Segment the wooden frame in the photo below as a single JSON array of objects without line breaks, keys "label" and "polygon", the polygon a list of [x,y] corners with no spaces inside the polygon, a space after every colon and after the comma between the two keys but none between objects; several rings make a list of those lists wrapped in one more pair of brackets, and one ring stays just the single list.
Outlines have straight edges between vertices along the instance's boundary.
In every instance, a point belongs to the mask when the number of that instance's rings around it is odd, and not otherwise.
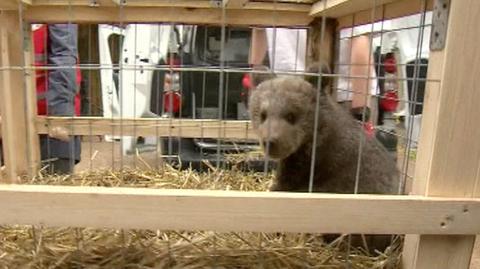
[{"label": "wooden frame", "polygon": [[[81,6],[74,6],[68,9],[63,6],[34,6],[25,10],[25,19],[31,22],[54,22],[58,23],[71,22],[107,23],[117,21],[121,21],[125,23],[148,23],[152,22],[175,23],[198,24],[219,24],[222,20],[222,9],[216,9],[195,8],[179,7],[126,7],[119,13],[119,7],[100,7],[96,8]],[[308,25],[311,20],[307,12],[300,12],[264,10],[253,9],[251,10],[226,10],[225,18],[225,24],[230,25],[242,26],[255,25],[300,27]],[[245,19],[247,15],[252,17],[248,20]]]},{"label": "wooden frame", "polygon": [[[472,55],[478,55],[479,50],[476,44],[480,41],[480,37],[477,33],[478,25],[475,18],[480,10],[480,1],[465,1],[451,0],[445,50],[431,52],[429,62],[428,78],[440,79],[441,83],[427,85],[424,112],[424,117],[415,174],[417,179],[413,187],[414,194],[439,197],[480,197],[480,140],[480,126],[478,105],[471,100],[479,100],[480,94],[475,84],[480,73],[479,66],[472,66]],[[466,235],[457,237],[443,236],[417,236],[408,236],[406,242],[404,260],[404,264],[411,268],[469,268],[471,255],[475,239],[475,235]],[[480,61],[480,57],[476,57],[473,61]]]},{"label": "wooden frame", "polygon": [[67,131],[69,135],[110,135],[141,136],[177,137],[177,136],[193,138],[218,138],[220,133],[222,138],[235,139],[256,139],[250,121],[239,121],[235,120],[231,121],[207,120],[171,119],[124,119],[113,119],[94,117],[76,117],[72,118],[52,117],[37,117],[37,123],[36,125],[38,134],[48,134],[50,130],[56,127],[63,127]]},{"label": "wooden frame", "polygon": [[[132,189],[35,186],[0,186],[0,224],[34,224],[51,226],[62,225],[120,228],[209,229],[220,231],[263,231],[375,233],[408,233],[404,251],[404,268],[429,268],[468,269],[475,234],[479,233],[480,201],[473,197],[480,197],[480,132],[479,111],[475,102],[480,99],[480,93],[476,88],[479,66],[470,64],[472,59],[478,61],[480,37],[477,33],[476,18],[480,11],[480,2],[472,0],[451,0],[451,5],[446,47],[443,51],[431,52],[428,78],[440,80],[438,84],[430,83],[426,98],[423,124],[414,184],[414,194],[419,196],[381,196],[228,192]],[[206,1],[169,1],[169,6],[160,1],[134,0],[126,5],[114,0],[98,0],[95,7],[85,6],[86,0],[73,0],[76,4],[70,8],[45,0],[5,0],[0,2],[0,40],[2,67],[15,66],[28,66],[28,59],[20,60],[27,49],[22,50],[12,45],[22,43],[19,24],[22,19],[29,22],[166,22],[267,26],[306,26],[317,16],[326,16],[337,20],[338,29],[416,13],[423,6],[428,10],[432,8],[433,0],[405,0],[378,0],[374,18],[369,0],[329,0],[330,6],[321,1],[312,5],[288,3],[274,4],[232,0],[224,2],[226,11],[205,5]],[[113,134],[178,135],[192,137],[216,137],[224,131],[225,137],[255,139],[248,122],[210,121],[178,121],[160,120],[69,118],[65,119],[36,117],[32,95],[32,83],[22,80],[24,70],[1,69],[2,134],[5,143],[8,178],[13,181],[28,169],[27,160],[36,158],[33,153],[27,153],[26,146],[36,148],[35,134],[48,132],[49,128],[62,125],[70,125],[73,134]],[[15,10],[20,4],[24,6],[23,19],[6,10]],[[25,91],[13,91],[13,85],[25,85]],[[12,106],[13,100],[23,100],[25,106]],[[137,212],[137,218],[125,218],[133,211]],[[21,107],[27,107],[27,116]],[[24,146],[18,141],[28,141]],[[384,219],[392,221],[387,226]],[[375,213],[370,209],[375,205]]]},{"label": "wooden frame", "polygon": [[[33,76],[28,77],[24,79],[25,74],[23,70],[19,70],[5,69],[0,72],[0,107],[2,118],[2,140],[4,144],[11,145],[11,147],[4,146],[4,157],[7,175],[10,181],[16,181],[18,176],[22,174],[27,174],[32,175],[36,170],[35,164],[39,163],[39,144],[34,125],[34,120],[36,113],[35,96]],[[0,11],[0,60],[1,66],[27,66],[31,64],[33,55],[30,41],[30,31],[23,31],[18,24],[19,18],[16,11]]]},{"label": "wooden frame", "polygon": [[[212,230],[223,232],[238,231],[273,232],[304,232],[393,234],[415,233],[426,234],[465,234],[480,233],[480,200],[458,199],[447,199],[405,196],[341,195],[324,194],[222,191],[127,188],[87,187],[0,185],[0,204],[9,206],[0,207],[0,224],[27,224],[32,225],[107,228]],[[381,224],[388,219],[388,225]]]},{"label": "wooden frame", "polygon": [[[374,12],[370,9],[361,10],[356,12],[338,17],[338,29],[344,28],[376,22],[383,20],[391,19],[415,14],[422,12],[423,1],[425,1],[425,11],[429,11],[433,9],[433,4],[434,0],[402,0],[398,1],[387,1],[388,3],[383,5],[379,5],[376,7]],[[375,18],[372,18],[373,13],[375,14]],[[324,12],[329,12],[328,10]]]},{"label": "wooden frame", "polygon": [[[131,22],[167,22],[209,24],[219,24],[222,20],[221,10],[208,0],[128,0],[126,5],[121,5],[119,0],[95,0],[96,5],[92,6],[91,0],[4,0],[0,5],[0,9],[17,9],[20,1],[25,5],[25,19],[32,22],[76,22],[107,23],[121,20],[126,23]],[[340,28],[369,23],[371,22],[371,16],[372,0],[322,0],[312,4],[307,1],[298,1],[258,2],[246,0],[224,0],[227,10],[225,23],[232,25],[254,26],[285,26],[296,27],[307,26],[314,17],[326,16],[330,18],[336,18]],[[421,0],[376,0],[375,21],[418,13]],[[427,10],[432,8],[434,0],[427,0]],[[122,6],[122,17],[119,16],[119,6]],[[70,2],[71,8],[66,9]],[[249,17],[248,23],[244,18]]]}]

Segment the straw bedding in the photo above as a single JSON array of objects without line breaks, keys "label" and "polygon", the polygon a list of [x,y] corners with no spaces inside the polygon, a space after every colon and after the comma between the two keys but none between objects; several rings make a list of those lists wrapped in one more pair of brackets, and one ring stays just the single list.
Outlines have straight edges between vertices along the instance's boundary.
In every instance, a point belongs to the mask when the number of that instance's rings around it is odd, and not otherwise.
[{"label": "straw bedding", "polygon": [[[354,268],[398,268],[400,251],[400,239],[385,252],[373,257],[366,254],[363,250],[351,248],[345,251],[346,236],[328,245],[323,243],[320,235],[307,234],[217,233],[209,231],[194,231],[105,230],[85,228],[47,228],[26,226],[0,227],[0,268],[345,268],[347,261]],[[266,190],[273,175],[269,174],[250,172],[243,172],[239,169],[219,170],[212,167],[206,172],[200,173],[190,170],[178,170],[165,164],[161,170],[145,169],[137,169],[118,171],[91,171],[69,176],[40,176],[22,182],[28,184],[69,185],[119,187],[175,188],[256,191]]]}]

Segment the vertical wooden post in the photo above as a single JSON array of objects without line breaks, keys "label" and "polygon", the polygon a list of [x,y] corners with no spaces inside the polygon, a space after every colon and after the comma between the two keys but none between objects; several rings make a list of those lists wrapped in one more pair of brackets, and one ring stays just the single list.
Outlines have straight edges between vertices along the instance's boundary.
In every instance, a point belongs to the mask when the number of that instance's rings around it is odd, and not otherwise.
[{"label": "vertical wooden post", "polygon": [[[308,48],[307,46],[308,53],[307,62],[307,66],[314,62],[323,62],[329,65],[329,67],[333,73],[334,61],[335,40],[336,36],[336,27],[337,23],[335,19],[329,18],[325,18],[325,31],[323,35],[323,40],[321,34],[324,17],[316,17],[310,24],[310,29],[308,39]],[[331,87],[330,92],[333,96],[337,93]]]},{"label": "vertical wooden post", "polygon": [[[478,106],[480,98],[479,82],[480,72],[480,47],[480,33],[478,25],[478,14],[480,14],[480,0],[451,0],[447,34],[445,48],[441,51],[432,51],[429,60],[428,79],[440,79],[440,82],[428,82],[426,91],[422,126],[413,189],[413,193],[429,196],[470,197],[479,197],[480,171],[480,110]],[[475,236],[471,235],[455,236],[439,236],[409,235],[406,239],[404,250],[403,267],[420,269],[429,268],[456,269],[465,269],[469,267]],[[438,220],[438,225],[448,228],[449,223],[456,220],[454,215]],[[461,212],[457,212],[458,215],[469,214],[468,207]]]},{"label": "vertical wooden post", "polygon": [[30,31],[30,27],[21,28],[18,11],[0,11],[0,65],[3,69],[0,73],[0,106],[2,118],[2,137],[7,177],[6,181],[12,183],[18,180],[18,176],[27,175],[32,175],[39,163],[39,144],[34,122],[36,115],[35,82],[32,69],[26,72],[21,67],[30,65],[32,61],[32,49]]}]

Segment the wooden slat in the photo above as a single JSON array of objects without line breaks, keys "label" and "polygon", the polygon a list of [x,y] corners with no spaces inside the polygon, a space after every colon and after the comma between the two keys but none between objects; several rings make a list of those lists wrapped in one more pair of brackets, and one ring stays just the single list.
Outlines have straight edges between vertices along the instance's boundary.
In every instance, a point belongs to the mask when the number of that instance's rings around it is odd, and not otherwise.
[{"label": "wooden slat", "polygon": [[[178,7],[201,8],[212,8],[214,7],[209,0],[147,0],[128,0],[124,6],[151,7]],[[73,6],[92,6],[92,0],[32,0],[34,6],[62,6],[66,7],[70,5]],[[116,6],[117,8],[120,4],[122,0],[96,0],[96,5],[100,7]]]},{"label": "wooden slat", "polygon": [[40,134],[46,134],[52,129],[56,127],[63,127],[70,132],[70,135],[95,135],[158,136],[164,137],[173,136],[177,136],[195,138],[218,138],[220,133],[222,138],[249,139],[257,139],[251,126],[250,121],[223,121],[213,120],[165,119],[113,119],[94,117],[60,118],[62,117],[37,117],[37,129]]},{"label": "wooden slat", "polygon": [[322,0],[315,3],[312,7],[310,13],[311,16],[325,16],[338,18],[344,16],[355,13],[361,11],[371,9],[378,6],[400,0],[378,0],[374,1],[370,0]]},{"label": "wooden slat", "polygon": [[[35,121],[38,114],[37,107],[36,75],[34,70],[26,70],[23,79],[25,83],[23,86],[25,87],[24,91],[22,94],[25,103],[26,125],[25,133],[27,141],[27,157],[29,177],[30,176],[36,175],[40,165],[40,142],[37,133]],[[24,66],[32,66],[35,61],[33,37],[32,29],[30,24],[23,24],[23,34],[24,46],[23,50]]]},{"label": "wooden slat", "polygon": [[[472,63],[480,62],[480,55],[477,17],[480,12],[480,2],[475,0],[467,0],[463,1],[453,0],[451,4],[445,50],[431,53],[428,74],[429,78],[441,78],[441,84],[427,86],[418,154],[413,192],[420,195],[458,197],[472,197],[480,195],[475,191],[479,184],[480,136],[480,111],[477,106],[480,95],[477,85],[480,67]],[[473,247],[475,236],[444,237],[440,236],[418,236],[406,238],[404,262],[406,268],[430,268],[463,269],[469,268],[471,254]]]},{"label": "wooden slat", "polygon": [[247,2],[249,2],[249,0],[223,0],[224,3],[227,8],[240,8],[244,7]]},{"label": "wooden slat", "polygon": [[[8,70],[4,70],[0,72],[0,79],[1,83],[0,88],[0,107],[2,118],[2,146],[5,145],[3,151],[3,162],[9,167],[6,171],[6,177],[13,181],[17,179],[17,160],[15,153],[9,145],[13,145],[15,141],[15,130],[13,126],[14,119],[13,112],[12,94],[10,90],[12,87],[12,71]],[[0,66],[5,66],[6,67],[10,66],[9,43],[9,36],[6,28],[0,26]],[[0,12],[0,23],[3,21],[7,22],[6,14]]]},{"label": "wooden slat", "polygon": [[18,1],[16,0],[1,0],[0,3],[0,10],[14,10],[18,9]]},{"label": "wooden slat", "polygon": [[307,4],[303,4],[297,3],[298,4],[290,3],[276,3],[254,2],[247,2],[243,7],[243,9],[252,9],[267,10],[288,11],[293,11],[304,12],[308,14],[311,8],[311,5]]},{"label": "wooden slat", "polygon": [[[33,6],[64,6],[66,7],[70,5],[71,6],[88,6],[92,5],[92,1],[90,0],[31,0]],[[116,6],[116,4],[111,0],[95,0],[97,1],[95,3],[99,6]]]},{"label": "wooden slat", "polygon": [[312,4],[319,0],[251,0],[248,2],[252,3],[259,2],[279,3],[290,3],[307,4]]},{"label": "wooden slat", "polygon": [[[336,42],[336,20],[331,18],[318,17],[314,19],[310,25],[310,29],[308,39],[308,48],[307,67],[314,63],[324,62],[329,66],[330,70],[334,70],[335,40]],[[333,86],[331,82],[329,91],[333,98],[336,99],[336,91],[333,90]],[[322,35],[322,24],[325,23],[325,28]]]},{"label": "wooden slat", "polygon": [[32,0],[1,0],[0,3],[0,10],[17,10],[20,2],[24,5],[30,5],[32,4]]},{"label": "wooden slat", "polygon": [[[126,6],[133,7],[174,7],[197,8],[218,8],[218,6],[212,4],[211,0],[174,0],[176,1],[168,0],[128,0]],[[309,12],[311,7],[311,4],[299,3],[279,3],[257,2],[251,2],[244,0],[245,3],[238,5],[234,5],[234,2],[228,2],[225,8],[234,9],[247,9],[270,10],[288,11]],[[75,6],[91,6],[91,0],[33,0],[33,5],[40,6],[66,6],[70,5]],[[120,0],[97,0],[97,4],[102,7],[111,6],[118,6]]]},{"label": "wooden slat", "polygon": [[[338,18],[338,28],[340,29],[368,23],[397,18],[420,13],[423,12],[423,0],[397,0],[397,1],[382,5],[383,6],[377,6],[374,12],[370,9],[352,13]],[[433,0],[425,0],[425,10],[429,11],[433,9]],[[372,19],[372,12],[375,15]]]},{"label": "wooden slat", "polygon": [[[35,112],[36,103],[31,100],[33,96],[33,81],[25,78],[23,70],[15,70],[5,69],[0,72],[0,106],[2,118],[2,141],[7,175],[7,179],[12,182],[16,180],[18,175],[33,173],[31,165],[37,162],[39,158],[38,153],[39,145],[32,116]],[[0,66],[7,68],[11,66],[23,66],[31,61],[26,56],[30,48],[29,44],[23,44],[22,41],[28,41],[28,39],[24,39],[23,31],[19,25],[20,20],[16,11],[0,11]],[[25,45],[25,51],[22,46]],[[32,115],[26,115],[30,112]],[[28,97],[24,94],[28,93]]]},{"label": "wooden slat", "polygon": [[[48,226],[64,226],[106,228],[162,229],[189,230],[212,230],[220,232],[235,231],[279,232],[368,233],[374,234],[405,233],[436,234],[471,234],[480,232],[480,200],[430,198],[407,196],[392,196],[346,195],[294,193],[178,190],[168,190],[133,188],[120,188],[4,185],[0,188],[0,225],[24,224]],[[445,216],[453,216],[451,221],[446,221]],[[470,211],[464,214],[465,208]],[[442,226],[443,221],[448,224]]]},{"label": "wooden slat", "polygon": [[[222,23],[222,10],[218,9],[198,9],[174,7],[124,7],[120,13],[119,8],[111,7],[93,7],[76,6],[66,7],[60,6],[33,6],[25,10],[24,17],[27,21],[41,23],[60,23],[65,22],[88,23],[108,23],[121,21],[126,23],[173,22],[195,24],[216,24],[218,25]],[[306,12],[277,11],[265,10],[226,10],[225,23],[229,25],[248,26],[252,25],[279,26],[307,26],[311,19]]]}]

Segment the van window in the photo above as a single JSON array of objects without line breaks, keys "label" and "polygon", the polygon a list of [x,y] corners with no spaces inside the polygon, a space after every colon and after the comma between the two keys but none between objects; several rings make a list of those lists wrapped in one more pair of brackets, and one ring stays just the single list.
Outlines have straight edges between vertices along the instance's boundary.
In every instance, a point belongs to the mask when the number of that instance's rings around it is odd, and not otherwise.
[{"label": "van window", "polygon": [[[250,45],[251,31],[249,28],[226,28],[224,48],[224,61],[226,65],[239,65],[241,66],[248,65],[249,49]],[[198,27],[196,44],[198,51],[199,58],[209,63],[216,65],[220,64],[221,42],[221,27]]]}]

